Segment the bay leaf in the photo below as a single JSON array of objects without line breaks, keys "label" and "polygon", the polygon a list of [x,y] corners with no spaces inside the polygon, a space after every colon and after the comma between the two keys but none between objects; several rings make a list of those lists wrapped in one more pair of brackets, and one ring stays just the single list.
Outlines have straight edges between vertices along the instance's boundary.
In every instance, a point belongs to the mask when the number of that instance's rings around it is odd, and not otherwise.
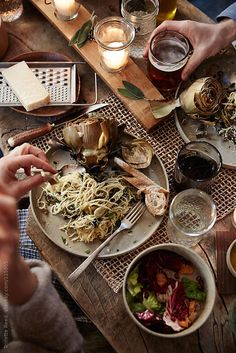
[{"label": "bay leaf", "polygon": [[144,99],[139,97],[138,97],[130,91],[125,88],[118,88],[118,92],[125,97],[128,98],[136,100]]},{"label": "bay leaf", "polygon": [[126,80],[122,81],[125,88],[135,96],[138,97],[135,99],[144,99],[145,97],[144,93],[136,86],[128,81],[124,81]]},{"label": "bay leaf", "polygon": [[160,119],[169,116],[170,114],[175,108],[180,106],[180,102],[179,99],[175,99],[167,101],[149,100],[149,102],[152,113],[156,119]]},{"label": "bay leaf", "polygon": [[77,41],[81,31],[81,27],[80,29],[78,29],[72,37],[68,45],[71,46],[73,46]]}]

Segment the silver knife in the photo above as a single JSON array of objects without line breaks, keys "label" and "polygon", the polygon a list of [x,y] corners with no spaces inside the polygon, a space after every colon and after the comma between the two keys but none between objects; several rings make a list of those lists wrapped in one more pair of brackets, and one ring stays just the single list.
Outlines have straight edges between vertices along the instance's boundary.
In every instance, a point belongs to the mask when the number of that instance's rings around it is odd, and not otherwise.
[{"label": "silver knife", "polygon": [[76,120],[81,117],[85,114],[96,111],[109,105],[109,103],[98,103],[85,108],[70,115],[59,119],[59,121],[55,123],[48,123],[38,128],[31,129],[17,134],[9,138],[7,142],[8,142],[9,146],[12,148],[25,142],[28,142],[34,139],[47,134],[51,132],[54,128],[64,125],[66,121],[71,121]]}]

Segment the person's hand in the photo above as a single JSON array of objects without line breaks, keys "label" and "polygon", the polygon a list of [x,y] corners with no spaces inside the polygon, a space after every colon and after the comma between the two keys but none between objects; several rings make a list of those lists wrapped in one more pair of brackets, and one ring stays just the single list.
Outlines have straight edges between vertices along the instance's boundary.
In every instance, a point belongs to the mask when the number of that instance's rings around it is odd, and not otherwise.
[{"label": "person's hand", "polygon": [[227,19],[216,24],[206,24],[188,20],[184,21],[165,21],[154,30],[144,50],[143,56],[146,58],[148,57],[148,51],[149,47],[152,37],[161,32],[167,30],[173,30],[178,32],[185,36],[190,42],[193,48],[193,52],[182,72],[181,80],[186,80],[189,76],[198,66],[203,60],[218,53],[222,49],[228,46],[232,41],[236,39],[236,21],[229,19]]},{"label": "person's hand", "polygon": [[30,270],[28,266],[20,256],[19,257],[18,251],[19,231],[16,210],[16,200],[10,196],[4,194],[4,188],[0,183],[0,291],[2,295],[7,298],[11,304],[20,305],[28,301],[36,289],[37,287],[37,278]]},{"label": "person's hand", "polygon": [[[46,181],[49,177],[44,177],[40,174],[31,176],[31,167],[35,167],[54,174],[56,173],[56,170],[50,165],[44,152],[38,148],[26,143],[18,147],[17,147],[6,156],[0,159],[0,181],[3,185],[8,194],[14,197],[18,198],[22,196],[30,190]],[[23,168],[25,173],[28,177],[22,180],[18,180],[16,177],[16,173],[19,168]]]}]

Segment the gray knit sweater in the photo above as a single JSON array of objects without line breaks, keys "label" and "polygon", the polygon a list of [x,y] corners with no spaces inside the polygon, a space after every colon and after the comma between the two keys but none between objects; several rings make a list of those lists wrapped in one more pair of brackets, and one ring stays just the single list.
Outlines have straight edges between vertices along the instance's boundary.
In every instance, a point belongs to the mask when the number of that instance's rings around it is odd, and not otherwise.
[{"label": "gray knit sweater", "polygon": [[[3,341],[5,345],[3,351],[7,353],[46,353],[50,352],[67,353],[83,353],[82,346],[82,338],[76,327],[75,323],[68,309],[62,302],[58,294],[51,283],[51,272],[49,266],[43,262],[34,260],[29,262],[31,269],[36,275],[38,279],[38,288],[28,302],[20,306],[15,306],[9,305],[7,309],[6,302],[4,306],[0,307],[0,345]],[[10,329],[4,329],[4,325],[9,322]],[[3,314],[3,309],[7,310],[7,313]],[[8,334],[8,338],[2,336]]]}]

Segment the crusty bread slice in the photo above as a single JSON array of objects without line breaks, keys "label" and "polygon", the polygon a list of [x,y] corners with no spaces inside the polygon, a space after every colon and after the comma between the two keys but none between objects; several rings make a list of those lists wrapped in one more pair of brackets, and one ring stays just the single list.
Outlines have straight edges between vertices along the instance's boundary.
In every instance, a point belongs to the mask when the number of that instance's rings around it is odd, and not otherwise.
[{"label": "crusty bread slice", "polygon": [[[114,160],[115,163],[122,169],[133,176],[135,178],[125,179],[133,185],[138,188],[141,188],[137,185],[139,185],[142,187],[153,185],[158,186],[163,192],[168,194],[168,191],[164,188],[159,185],[149,178],[144,174],[141,172],[137,170],[121,159],[117,157],[115,157]],[[126,178],[130,178],[128,177],[123,177]],[[136,182],[136,186],[135,184]]]},{"label": "crusty bread slice", "polygon": [[128,164],[119,158],[115,157],[114,160],[117,165],[122,169],[134,177],[124,176],[122,177],[139,190],[138,193],[144,192],[145,196],[145,203],[149,212],[155,216],[163,215],[166,209],[167,205],[167,197],[168,191],[164,188],[157,184],[145,175]]}]

